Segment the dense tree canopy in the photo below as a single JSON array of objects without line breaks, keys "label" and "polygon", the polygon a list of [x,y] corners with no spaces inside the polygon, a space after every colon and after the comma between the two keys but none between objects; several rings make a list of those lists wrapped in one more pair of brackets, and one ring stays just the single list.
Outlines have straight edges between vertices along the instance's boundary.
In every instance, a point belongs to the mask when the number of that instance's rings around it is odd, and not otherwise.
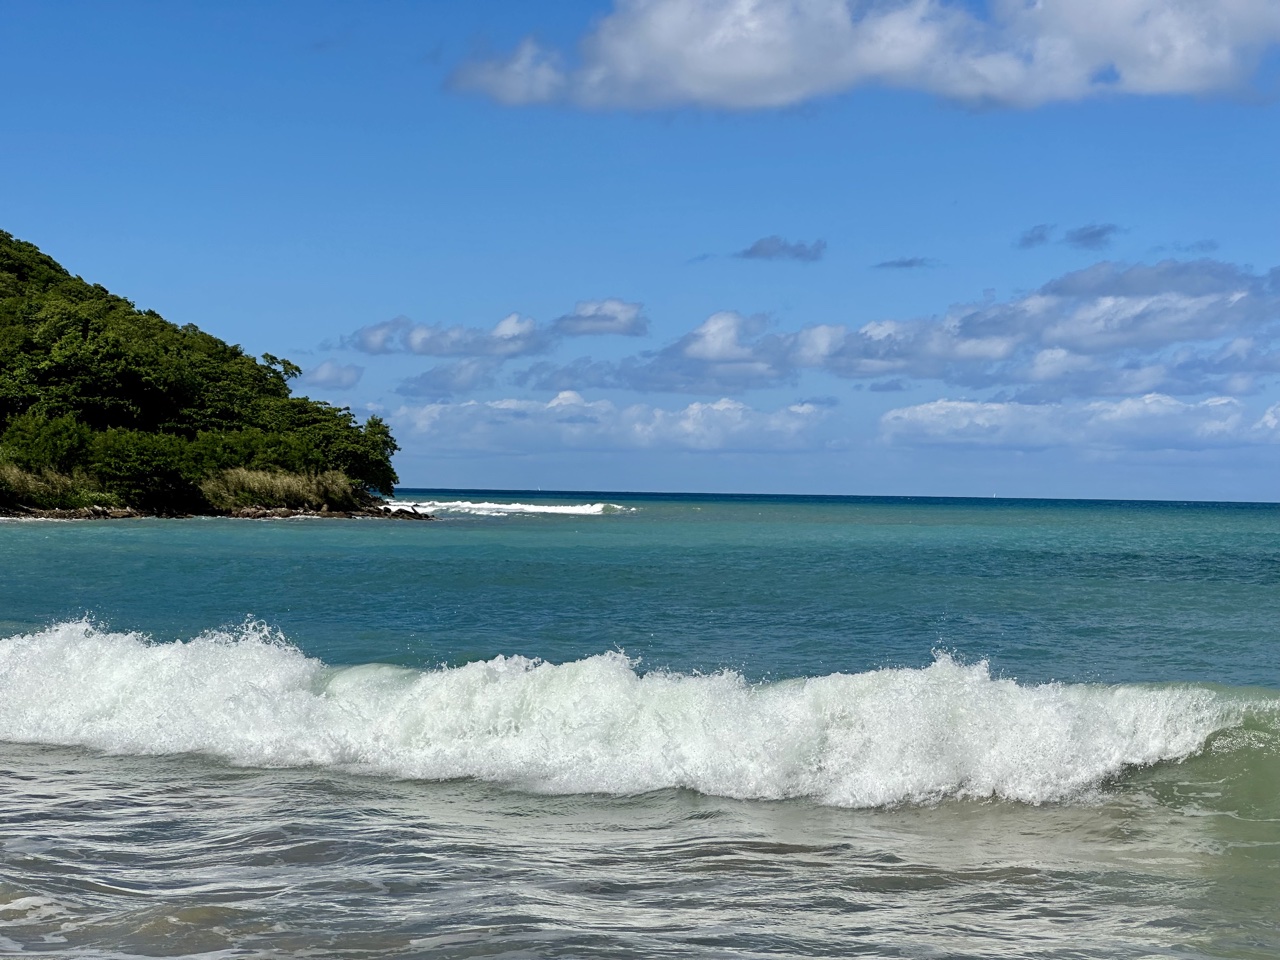
[{"label": "dense tree canopy", "polygon": [[298,366],[267,354],[261,361],[190,324],[180,327],[68,272],[33,245],[0,231],[0,462],[23,470],[81,476],[126,504],[156,510],[193,510],[202,507],[201,481],[221,471],[240,468],[310,474],[339,470],[360,489],[389,493],[397,479],[389,458],[398,448],[383,420],[372,416],[361,426],[347,409],[291,395],[288,381],[300,372]]}]

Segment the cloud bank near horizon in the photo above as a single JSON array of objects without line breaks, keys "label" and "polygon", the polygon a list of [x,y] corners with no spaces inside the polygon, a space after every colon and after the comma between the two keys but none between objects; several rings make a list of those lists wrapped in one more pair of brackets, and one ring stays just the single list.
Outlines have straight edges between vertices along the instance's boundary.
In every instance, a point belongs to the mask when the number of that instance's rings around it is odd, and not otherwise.
[{"label": "cloud bank near horizon", "polygon": [[[415,430],[466,448],[487,449],[506,441],[521,449],[526,441],[610,448],[615,443],[709,449],[740,442],[789,449],[835,405],[803,402],[766,414],[734,398],[758,390],[798,389],[813,376],[828,376],[877,393],[961,391],[961,399],[937,399],[897,407],[879,418],[880,437],[891,443],[916,446],[946,443],[1027,449],[1061,446],[1171,445],[1186,449],[1275,442],[1280,406],[1249,415],[1242,402],[1280,377],[1280,267],[1263,274],[1225,261],[1204,258],[1131,264],[1107,260],[1058,276],[1026,294],[953,306],[937,316],[861,323],[815,323],[791,330],[776,330],[769,317],[721,310],[663,346],[614,359],[549,357],[583,335],[637,336],[649,330],[639,304],[617,300],[581,301],[574,311],[545,326],[514,313],[488,329],[415,324],[403,318],[363,328],[346,339],[348,347],[369,354],[397,352],[445,358],[443,362],[402,380],[395,393],[429,403],[403,403],[396,415]],[[616,399],[621,393],[688,395],[699,399],[679,409]],[[502,392],[507,385],[555,399],[466,400],[466,394]],[[360,368],[328,361],[315,372],[339,387]],[[609,393],[611,399],[584,400],[591,391]]]},{"label": "cloud bank near horizon", "polygon": [[549,401],[508,398],[487,401],[437,402],[418,406],[404,405],[391,414],[392,421],[420,437],[428,437],[436,450],[455,452],[539,452],[552,449],[598,450],[670,449],[704,451],[754,451],[804,448],[812,444],[811,429],[827,412],[825,405],[801,401],[770,411],[755,408],[729,397],[670,409],[642,403],[620,405],[606,399],[588,400],[575,391],[562,391]]},{"label": "cloud bank near horizon", "polygon": [[938,400],[887,411],[880,419],[881,436],[888,441],[916,446],[963,445],[1031,451],[1070,447],[1110,450],[1194,450],[1280,443],[1280,404],[1271,405],[1258,419],[1249,418],[1239,400],[1218,395],[1198,402],[1185,402],[1164,394],[1154,393],[1115,401],[1038,404]]}]

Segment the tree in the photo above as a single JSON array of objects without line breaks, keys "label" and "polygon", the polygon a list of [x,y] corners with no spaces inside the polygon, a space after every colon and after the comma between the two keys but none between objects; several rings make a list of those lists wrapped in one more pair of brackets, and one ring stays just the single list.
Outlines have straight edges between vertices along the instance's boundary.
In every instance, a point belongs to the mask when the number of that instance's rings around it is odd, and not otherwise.
[{"label": "tree", "polygon": [[33,245],[0,231],[0,460],[30,471],[82,472],[129,503],[157,510],[198,509],[200,480],[216,471],[242,468],[316,474],[341,470],[360,491],[390,493],[398,479],[390,461],[398,447],[385,422],[374,416],[361,425],[347,409],[291,395],[290,382],[302,372],[295,363],[267,353],[260,360],[190,324],[178,326],[72,274]]}]

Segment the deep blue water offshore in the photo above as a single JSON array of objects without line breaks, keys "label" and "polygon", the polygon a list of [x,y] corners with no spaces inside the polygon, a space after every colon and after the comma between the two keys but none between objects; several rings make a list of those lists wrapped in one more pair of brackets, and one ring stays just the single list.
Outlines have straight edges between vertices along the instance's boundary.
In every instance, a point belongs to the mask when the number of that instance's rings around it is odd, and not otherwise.
[{"label": "deep blue water offshore", "polygon": [[742,956],[1275,958],[1280,938],[1280,505],[400,490],[397,501],[436,513],[439,523],[380,520],[0,521],[0,954],[78,957]]}]

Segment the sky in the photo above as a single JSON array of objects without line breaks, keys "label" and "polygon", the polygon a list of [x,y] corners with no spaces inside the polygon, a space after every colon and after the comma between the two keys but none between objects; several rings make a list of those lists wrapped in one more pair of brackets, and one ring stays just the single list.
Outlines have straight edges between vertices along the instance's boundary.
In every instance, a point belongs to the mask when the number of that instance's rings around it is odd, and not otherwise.
[{"label": "sky", "polygon": [[178,323],[192,323],[253,353],[286,356],[304,369],[295,391],[389,421],[402,448],[394,462],[406,487],[1242,500],[1280,501],[1280,3],[1270,0],[614,0],[553,5],[518,2],[0,2],[0,59],[8,79],[0,135],[0,228],[36,244],[72,271]]}]

